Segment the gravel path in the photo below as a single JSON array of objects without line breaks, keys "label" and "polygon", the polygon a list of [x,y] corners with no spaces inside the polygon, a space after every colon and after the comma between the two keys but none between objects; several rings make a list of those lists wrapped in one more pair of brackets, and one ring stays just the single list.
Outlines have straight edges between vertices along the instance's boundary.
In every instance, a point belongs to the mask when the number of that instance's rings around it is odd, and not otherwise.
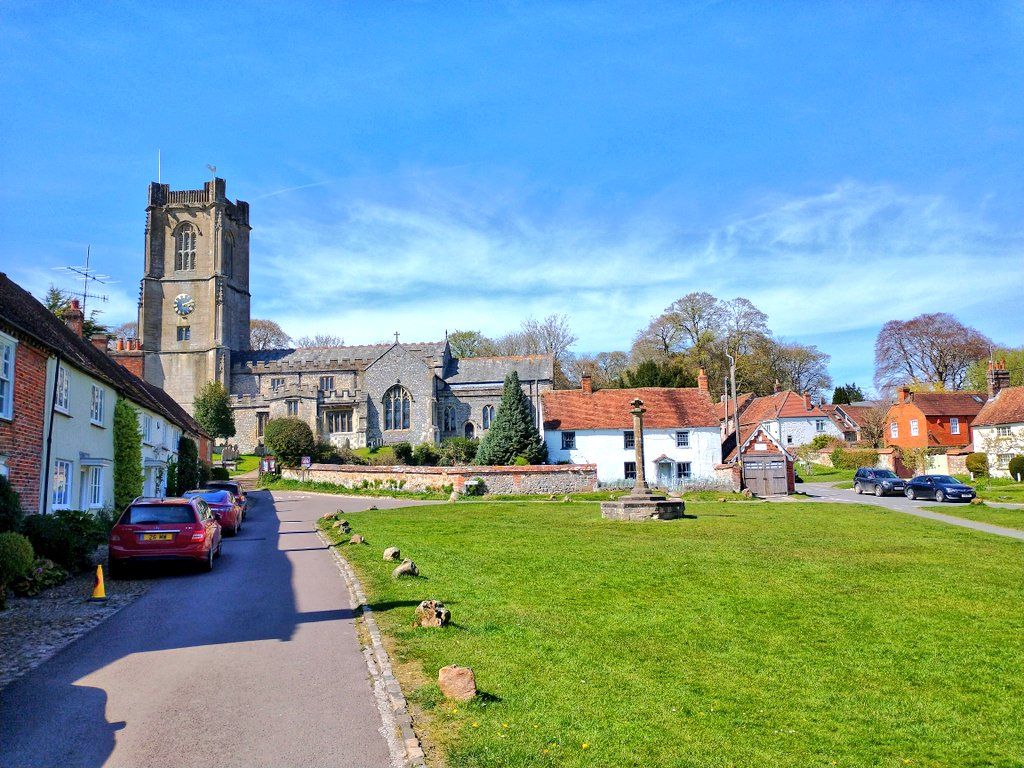
[{"label": "gravel path", "polygon": [[[145,593],[154,582],[150,579],[137,579],[118,581],[105,580],[105,589],[108,600],[104,603],[87,602],[93,591],[95,571],[74,576],[62,585],[47,590],[35,597],[21,597],[9,592],[6,610],[0,612],[0,689],[12,682],[54,655],[63,648]],[[101,559],[105,558],[105,547],[98,553]]]}]

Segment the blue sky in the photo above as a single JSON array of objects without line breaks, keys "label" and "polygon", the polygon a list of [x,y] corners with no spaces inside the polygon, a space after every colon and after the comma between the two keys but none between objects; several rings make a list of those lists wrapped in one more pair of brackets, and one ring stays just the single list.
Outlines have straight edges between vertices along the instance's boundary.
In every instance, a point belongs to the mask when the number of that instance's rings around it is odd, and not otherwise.
[{"label": "blue sky", "polygon": [[275,320],[294,337],[329,332],[352,344],[382,342],[398,330],[405,341],[438,340],[446,330],[475,329],[493,337],[517,329],[522,319],[564,313],[578,338],[577,353],[629,349],[634,334],[673,300],[694,290],[748,298],[764,311],[775,334],[829,352],[834,382],[871,385],[875,336],[885,321],[947,310],[1001,344],[1024,345],[1024,6],[1020,3],[716,2],[56,3],[7,0],[0,6],[0,270],[40,297],[51,284],[76,286],[52,268],[82,264],[89,244],[94,268],[113,277],[100,321],[113,325],[136,318],[148,182],[156,180],[159,149],[162,180],[177,189],[200,188],[215,164],[232,197],[251,203],[253,316]]}]

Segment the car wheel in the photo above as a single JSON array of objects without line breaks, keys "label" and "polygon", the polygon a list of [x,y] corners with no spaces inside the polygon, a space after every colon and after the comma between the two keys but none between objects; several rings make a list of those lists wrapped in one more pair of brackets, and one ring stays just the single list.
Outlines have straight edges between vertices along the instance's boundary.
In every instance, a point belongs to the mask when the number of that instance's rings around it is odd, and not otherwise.
[{"label": "car wheel", "polygon": [[935,498],[936,502],[941,503],[945,502],[945,497],[943,491],[937,490],[935,494]]},{"label": "car wheel", "polygon": [[241,532],[243,524],[243,519],[240,515],[234,529],[234,535],[238,535]]},{"label": "car wheel", "polygon": [[876,497],[881,497],[884,495],[884,491],[881,485],[876,485],[874,489],[874,493]]},{"label": "car wheel", "polygon": [[215,548],[211,545],[208,551],[207,557],[202,564],[202,570],[205,572],[209,572],[213,570],[214,564],[215,552]]},{"label": "car wheel", "polygon": [[908,487],[905,492],[906,497],[911,500],[915,500],[916,498],[915,492],[913,488]]},{"label": "car wheel", "polygon": [[854,485],[854,489],[856,494],[862,494],[862,490],[861,487],[859,483],[855,483]]},{"label": "car wheel", "polygon": [[222,553],[222,549],[223,541],[221,538],[218,542],[217,549],[216,547],[215,557],[218,558],[220,557]]}]

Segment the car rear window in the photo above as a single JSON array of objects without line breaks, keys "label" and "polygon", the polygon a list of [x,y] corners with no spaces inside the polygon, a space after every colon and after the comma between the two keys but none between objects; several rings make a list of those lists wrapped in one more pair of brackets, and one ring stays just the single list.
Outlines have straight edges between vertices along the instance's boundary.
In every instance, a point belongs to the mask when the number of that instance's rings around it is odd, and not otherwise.
[{"label": "car rear window", "polygon": [[201,498],[211,504],[230,504],[232,500],[232,495],[230,491],[224,490],[218,490],[213,489],[202,491],[189,491],[183,495],[188,498],[192,498],[196,497]]},{"label": "car rear window", "polygon": [[139,525],[144,524],[186,524],[195,522],[195,513],[191,505],[133,505],[126,510],[120,521],[121,524]]}]

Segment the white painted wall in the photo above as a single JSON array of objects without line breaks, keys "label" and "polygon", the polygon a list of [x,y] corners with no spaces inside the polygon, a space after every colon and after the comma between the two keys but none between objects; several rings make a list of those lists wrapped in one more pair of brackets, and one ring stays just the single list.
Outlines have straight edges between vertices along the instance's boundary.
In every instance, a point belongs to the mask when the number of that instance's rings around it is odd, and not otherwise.
[{"label": "white painted wall", "polygon": [[[844,434],[832,420],[824,416],[820,417],[809,416],[807,417],[791,417],[772,420],[763,422],[765,429],[786,448],[794,447],[810,443],[817,435],[824,434],[843,440]],[[824,422],[824,431],[818,431],[817,424],[820,420]]]},{"label": "white painted wall", "polygon": [[[645,476],[650,485],[657,481],[657,468],[654,460],[663,455],[675,462],[691,462],[692,479],[715,479],[715,465],[722,463],[719,427],[710,427],[649,430],[644,431]],[[624,481],[624,462],[636,461],[634,449],[624,449],[623,430],[576,430],[576,449],[562,450],[562,432],[553,430],[545,433],[549,464],[564,462],[597,465],[598,478],[600,482]],[[676,446],[676,431],[689,431],[689,448],[680,448]]]},{"label": "white painted wall", "polygon": [[999,436],[997,426],[972,427],[972,434],[974,450],[987,453],[989,470],[993,477],[1010,477],[1008,469],[1001,465],[1000,455],[1024,455],[1024,423],[1002,425],[1009,427],[1009,435]]}]

